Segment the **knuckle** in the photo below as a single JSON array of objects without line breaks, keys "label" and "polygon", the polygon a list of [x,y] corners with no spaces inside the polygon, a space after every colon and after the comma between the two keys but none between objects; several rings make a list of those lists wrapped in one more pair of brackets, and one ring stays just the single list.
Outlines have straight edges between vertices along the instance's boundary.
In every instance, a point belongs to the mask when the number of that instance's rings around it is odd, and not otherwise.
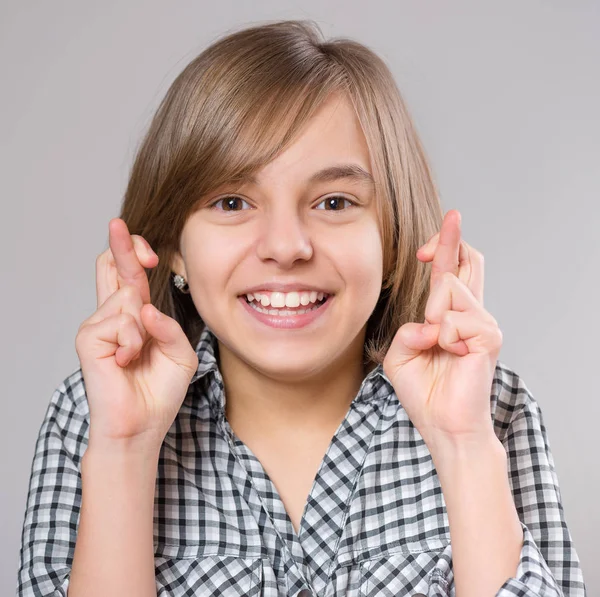
[{"label": "knuckle", "polygon": [[105,267],[109,266],[114,262],[114,258],[111,251],[109,247],[108,249],[96,257],[96,268]]},{"label": "knuckle", "polygon": [[88,337],[90,333],[90,326],[86,325],[80,327],[76,335],[75,340],[75,347],[78,354],[82,351],[88,340]]},{"label": "knuckle", "polygon": [[117,317],[117,326],[124,328],[130,327],[133,323],[135,326],[135,320],[133,316],[129,313],[120,313]]},{"label": "knuckle", "polygon": [[90,319],[85,319],[81,324],[78,329],[77,333],[76,338],[83,336],[87,334],[90,327],[89,320]]},{"label": "knuckle", "polygon": [[79,326],[77,331],[77,335],[79,335],[85,327],[87,327],[89,319],[90,318],[86,318]]},{"label": "knuckle", "polygon": [[143,343],[139,335],[133,335],[133,333],[128,344],[131,350],[132,354],[132,355],[136,355],[141,351],[143,344]]},{"label": "knuckle", "polygon": [[135,346],[136,351],[141,349],[143,347],[144,341],[141,334],[136,326],[135,330],[135,334],[133,342],[134,348]]},{"label": "knuckle", "polygon": [[81,347],[82,341],[82,336],[81,332],[78,332],[75,338],[75,347],[78,354]]},{"label": "knuckle", "polygon": [[503,334],[500,328],[498,327],[496,327],[496,337],[499,344],[502,344],[503,338]]},{"label": "knuckle", "polygon": [[144,346],[144,342],[142,337],[138,333],[136,341],[135,340],[134,345],[136,353],[140,353]]},{"label": "knuckle", "polygon": [[494,351],[499,351],[502,347],[502,338],[500,337],[494,337],[492,341],[491,342],[491,351],[496,352]]}]

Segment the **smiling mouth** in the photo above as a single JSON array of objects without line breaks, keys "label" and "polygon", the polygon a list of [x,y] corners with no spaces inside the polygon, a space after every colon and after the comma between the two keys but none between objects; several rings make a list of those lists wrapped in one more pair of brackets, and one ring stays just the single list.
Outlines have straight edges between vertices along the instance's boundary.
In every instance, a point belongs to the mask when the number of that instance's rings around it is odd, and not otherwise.
[{"label": "smiling mouth", "polygon": [[263,306],[261,302],[255,300],[249,301],[247,296],[243,295],[243,299],[250,305],[250,307],[261,313],[265,314],[282,316],[299,315],[316,310],[326,303],[333,295],[327,295],[313,303],[311,302],[306,305],[300,305],[296,307],[283,307]]}]

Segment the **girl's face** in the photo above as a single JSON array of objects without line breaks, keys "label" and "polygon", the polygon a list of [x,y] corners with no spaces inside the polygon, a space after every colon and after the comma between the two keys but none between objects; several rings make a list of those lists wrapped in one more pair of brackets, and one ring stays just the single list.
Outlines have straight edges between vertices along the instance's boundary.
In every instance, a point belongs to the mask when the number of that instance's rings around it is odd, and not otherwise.
[{"label": "girl's face", "polygon": [[[224,187],[211,194],[209,204],[190,215],[181,235],[181,254],[175,257],[172,271],[182,274],[188,282],[193,301],[201,317],[218,338],[221,357],[226,350],[228,361],[251,368],[274,380],[299,381],[354,362],[362,356],[367,321],[376,306],[382,283],[382,247],[375,209],[375,191],[368,175],[373,173],[365,138],[351,104],[345,97],[333,96],[310,121],[295,143],[234,194],[235,187]],[[313,302],[303,306],[311,290],[325,292],[329,297],[323,306],[306,315],[261,315],[247,301],[247,293],[260,295],[252,304],[271,311],[287,300],[288,310],[307,309],[316,306]],[[367,176],[313,178],[320,170],[350,165],[365,171]],[[269,297],[272,303],[265,307],[265,297]],[[285,294],[271,294],[283,289]]]}]

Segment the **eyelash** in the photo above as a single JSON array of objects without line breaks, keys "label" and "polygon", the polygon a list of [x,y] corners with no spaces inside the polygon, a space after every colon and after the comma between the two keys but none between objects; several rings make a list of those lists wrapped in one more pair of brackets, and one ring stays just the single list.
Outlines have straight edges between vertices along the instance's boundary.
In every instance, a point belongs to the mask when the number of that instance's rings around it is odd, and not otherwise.
[{"label": "eyelash", "polygon": [[[208,206],[208,207],[212,209],[216,209],[216,205],[229,199],[238,199],[246,203],[248,203],[240,197],[233,195],[220,198]],[[353,206],[359,205],[346,197],[339,195],[334,195],[326,198],[317,205],[333,199],[340,199],[349,203]],[[227,210],[219,209],[222,211],[232,213],[238,211],[245,211],[243,210]],[[328,210],[322,209],[322,211],[338,212],[345,211],[344,209],[339,210]]]}]

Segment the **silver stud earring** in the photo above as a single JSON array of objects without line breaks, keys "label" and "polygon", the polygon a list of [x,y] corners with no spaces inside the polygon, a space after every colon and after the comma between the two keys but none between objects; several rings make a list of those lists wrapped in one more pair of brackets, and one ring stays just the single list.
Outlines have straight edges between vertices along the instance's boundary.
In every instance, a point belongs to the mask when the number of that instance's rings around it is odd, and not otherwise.
[{"label": "silver stud earring", "polygon": [[184,277],[178,274],[176,274],[173,279],[174,285],[184,294],[189,294],[190,292],[189,287]]}]

